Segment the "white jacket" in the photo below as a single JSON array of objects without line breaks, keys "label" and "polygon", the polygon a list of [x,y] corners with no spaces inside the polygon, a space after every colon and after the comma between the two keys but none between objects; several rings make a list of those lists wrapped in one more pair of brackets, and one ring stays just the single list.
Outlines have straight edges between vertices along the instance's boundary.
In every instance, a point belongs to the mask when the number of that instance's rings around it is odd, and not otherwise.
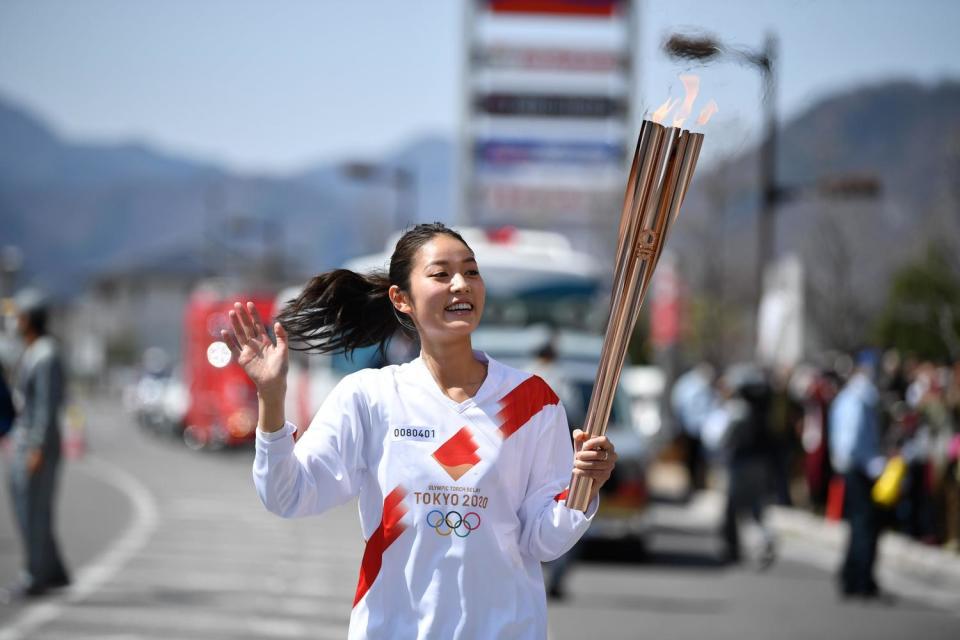
[{"label": "white jacket", "polygon": [[403,365],[364,370],[344,378],[326,400],[307,430],[294,445],[295,426],[289,423],[271,435],[258,430],[253,475],[258,494],[268,510],[284,517],[312,516],[358,496],[362,530],[366,543],[350,626],[349,638],[546,638],[546,605],[540,562],[555,559],[569,549],[587,529],[598,505],[594,500],[586,514],[566,508],[562,495],[572,471],[573,450],[565,413],[555,393],[539,378],[503,365],[477,351],[474,356],[489,363],[487,377],[473,398],[459,404],[443,394],[420,358]]}]

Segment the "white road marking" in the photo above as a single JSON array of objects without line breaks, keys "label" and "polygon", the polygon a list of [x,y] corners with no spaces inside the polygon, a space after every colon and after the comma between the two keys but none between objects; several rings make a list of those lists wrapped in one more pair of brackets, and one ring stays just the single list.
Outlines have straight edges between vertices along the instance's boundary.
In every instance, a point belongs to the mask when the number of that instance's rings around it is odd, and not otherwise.
[{"label": "white road marking", "polygon": [[0,640],[19,640],[26,637],[39,627],[61,616],[68,607],[87,598],[107,582],[133,557],[144,547],[157,526],[158,512],[155,499],[148,489],[133,475],[102,458],[91,456],[79,469],[113,486],[128,498],[133,508],[133,518],[127,528],[104,552],[79,572],[73,586],[52,599],[28,605],[0,633]]},{"label": "white road marking", "polygon": [[58,626],[76,627],[93,626],[99,629],[129,629],[132,621],[155,632],[164,631],[169,638],[178,638],[187,635],[206,635],[219,634],[233,636],[251,633],[261,638],[299,638],[312,637],[314,630],[333,630],[346,637],[348,620],[344,619],[342,624],[318,624],[313,620],[295,617],[286,612],[278,611],[268,614],[237,611],[225,616],[223,612],[206,609],[195,609],[179,606],[160,607],[153,605],[138,606],[126,605],[122,607],[103,606],[87,603],[82,607],[74,608]]}]

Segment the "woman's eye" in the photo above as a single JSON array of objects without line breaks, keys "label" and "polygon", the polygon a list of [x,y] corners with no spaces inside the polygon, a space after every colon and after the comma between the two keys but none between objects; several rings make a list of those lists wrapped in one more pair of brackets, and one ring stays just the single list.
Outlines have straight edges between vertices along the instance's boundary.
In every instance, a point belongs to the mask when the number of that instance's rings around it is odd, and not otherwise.
[{"label": "woman's eye", "polygon": [[479,276],[480,274],[478,270],[468,270],[467,273],[467,275],[474,276]]},{"label": "woman's eye", "polygon": [[444,272],[438,272],[430,275],[432,276],[430,277],[446,277],[448,273]]}]

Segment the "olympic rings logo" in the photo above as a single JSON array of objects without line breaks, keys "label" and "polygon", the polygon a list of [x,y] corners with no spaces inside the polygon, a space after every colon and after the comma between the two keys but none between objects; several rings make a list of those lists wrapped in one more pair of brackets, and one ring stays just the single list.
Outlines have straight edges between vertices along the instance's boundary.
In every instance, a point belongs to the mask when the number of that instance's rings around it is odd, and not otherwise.
[{"label": "olympic rings logo", "polygon": [[469,512],[462,516],[458,511],[450,511],[445,515],[439,510],[432,510],[427,515],[426,520],[427,524],[435,530],[438,535],[445,536],[450,536],[452,533],[461,538],[465,538],[473,531],[480,527],[481,521],[480,515],[476,512]]}]

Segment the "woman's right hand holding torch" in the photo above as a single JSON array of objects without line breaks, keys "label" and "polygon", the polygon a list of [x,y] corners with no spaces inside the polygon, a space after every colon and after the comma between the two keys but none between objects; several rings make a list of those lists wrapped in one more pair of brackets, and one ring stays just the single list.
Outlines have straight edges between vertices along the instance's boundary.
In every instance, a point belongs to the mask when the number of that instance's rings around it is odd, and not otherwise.
[{"label": "woman's right hand holding torch", "polygon": [[229,316],[233,331],[221,330],[221,336],[242,368],[257,388],[259,403],[259,427],[266,432],[278,431],[285,424],[284,407],[288,366],[288,352],[287,333],[280,323],[274,323],[276,344],[271,340],[253,302],[247,302],[245,306],[237,302]]}]

